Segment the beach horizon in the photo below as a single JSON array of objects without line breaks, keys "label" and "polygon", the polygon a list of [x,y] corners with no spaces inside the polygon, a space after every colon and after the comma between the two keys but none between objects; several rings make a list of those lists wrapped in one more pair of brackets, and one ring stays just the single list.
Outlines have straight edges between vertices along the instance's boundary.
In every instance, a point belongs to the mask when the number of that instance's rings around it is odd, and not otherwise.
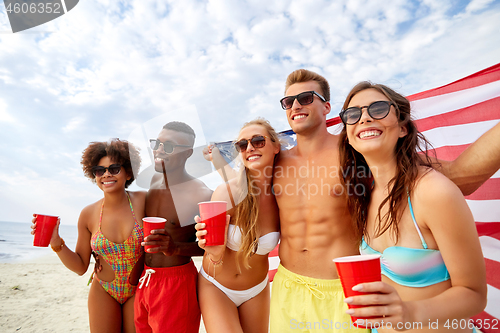
[{"label": "beach horizon", "polygon": [[[87,272],[80,276],[66,268],[61,262],[56,254],[50,251],[44,256],[28,260],[10,263],[0,263],[0,331],[8,333],[13,332],[47,332],[60,333],[73,332],[78,333],[89,332],[87,301],[89,288],[87,284],[93,268],[92,261]],[[198,269],[201,263],[201,256],[193,259]],[[203,323],[201,323],[199,333],[206,333]]]}]

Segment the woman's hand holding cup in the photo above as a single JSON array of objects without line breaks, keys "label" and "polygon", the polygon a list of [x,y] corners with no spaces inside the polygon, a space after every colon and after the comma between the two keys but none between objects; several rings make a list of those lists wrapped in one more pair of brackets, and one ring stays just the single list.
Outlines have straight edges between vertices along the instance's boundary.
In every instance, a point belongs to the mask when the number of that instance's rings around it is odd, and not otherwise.
[{"label": "woman's hand holding cup", "polygon": [[352,290],[364,295],[351,296],[345,299],[346,303],[352,306],[360,306],[351,308],[346,312],[352,316],[358,318],[359,324],[366,327],[377,327],[376,322],[381,327],[383,321],[384,328],[390,322],[394,328],[398,327],[398,323],[415,322],[411,303],[403,302],[395,288],[385,282],[377,281],[378,282],[361,283],[352,287]]},{"label": "woman's hand holding cup", "polygon": [[222,257],[223,253],[224,253],[227,242],[227,233],[228,227],[230,220],[230,216],[226,214],[226,220],[224,241],[224,245],[206,245],[206,241],[205,237],[208,232],[206,229],[206,225],[197,214],[194,219],[196,223],[194,228],[197,230],[196,235],[199,241],[198,242],[199,247],[203,249],[213,258],[218,258]]},{"label": "woman's hand holding cup", "polygon": [[[60,218],[52,216],[44,215],[40,215],[42,219],[42,231],[37,236],[37,222],[39,214],[33,214],[32,224],[31,226],[32,230],[30,234],[35,235],[34,245],[37,246],[49,246],[47,245],[56,246],[54,245],[60,246],[63,242],[59,234]],[[49,239],[49,235],[46,233],[51,233],[50,240]]]}]

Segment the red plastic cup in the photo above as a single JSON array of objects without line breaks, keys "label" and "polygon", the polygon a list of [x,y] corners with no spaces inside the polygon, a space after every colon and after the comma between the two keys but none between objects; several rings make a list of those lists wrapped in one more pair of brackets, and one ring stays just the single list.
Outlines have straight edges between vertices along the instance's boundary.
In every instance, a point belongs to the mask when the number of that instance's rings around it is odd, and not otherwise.
[{"label": "red plastic cup", "polygon": [[[358,284],[372,282],[381,281],[381,272],[380,255],[359,255],[336,258],[334,260],[342,285],[345,297],[348,297],[360,295],[366,295],[366,293],[352,290],[352,287]],[[362,325],[356,323],[358,319],[364,320],[369,318],[363,318],[351,316],[351,320],[356,327],[363,328],[367,328]],[[354,305],[348,304],[348,308],[356,308],[363,307],[363,305]]]},{"label": "red plastic cup", "polygon": [[200,217],[202,222],[206,224],[205,230],[207,230],[207,234],[201,238],[206,240],[206,246],[224,245],[225,235],[226,218],[227,204],[225,201],[211,201],[209,202],[202,202],[198,203],[200,212]]},{"label": "red plastic cup", "polygon": [[[166,219],[158,217],[146,217],[142,219],[143,221],[143,227],[144,237],[146,237],[150,235],[152,230],[159,229],[164,229],[165,227]],[[144,246],[146,253],[148,249],[158,246],[150,245],[146,245]]]},{"label": "red plastic cup", "polygon": [[36,216],[36,226],[33,245],[41,247],[45,247],[49,246],[51,237],[52,237],[53,231],[59,217],[57,216],[52,216],[39,214],[35,214]]}]

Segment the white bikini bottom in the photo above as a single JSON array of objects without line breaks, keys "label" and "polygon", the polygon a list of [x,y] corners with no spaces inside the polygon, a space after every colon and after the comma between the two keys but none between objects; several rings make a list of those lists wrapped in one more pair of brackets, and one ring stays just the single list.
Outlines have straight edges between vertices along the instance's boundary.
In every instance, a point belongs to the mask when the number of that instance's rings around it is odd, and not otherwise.
[{"label": "white bikini bottom", "polygon": [[261,293],[264,290],[268,283],[268,276],[266,273],[266,277],[262,282],[255,286],[246,290],[233,290],[225,287],[204,271],[202,266],[200,272],[202,276],[213,284],[219,289],[238,307],[245,302]]}]

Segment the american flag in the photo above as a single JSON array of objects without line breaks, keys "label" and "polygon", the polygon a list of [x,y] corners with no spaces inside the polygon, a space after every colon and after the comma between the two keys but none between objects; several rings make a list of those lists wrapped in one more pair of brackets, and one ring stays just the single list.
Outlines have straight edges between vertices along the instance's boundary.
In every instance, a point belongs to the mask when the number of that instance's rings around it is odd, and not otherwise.
[{"label": "american flag", "polygon": [[[414,110],[418,128],[435,147],[438,158],[445,160],[453,160],[471,144],[500,121],[500,63],[447,85],[412,95],[407,97],[412,101],[412,110]],[[500,174],[498,170],[494,175],[472,194],[466,197],[467,202],[474,216],[485,260],[488,288],[488,301],[485,311],[474,318],[483,332],[498,332],[500,326]],[[495,322],[495,327],[486,328]],[[484,325],[488,321],[490,325]]]},{"label": "american flag", "polygon": [[[443,160],[453,160],[471,144],[500,121],[500,64],[498,64],[444,86],[408,96],[412,104],[412,111],[419,129],[432,144],[436,151],[437,157]],[[484,333],[497,332],[500,328],[500,170],[494,175],[472,194],[466,197],[467,202],[474,216],[485,260],[488,288],[488,301],[485,311],[473,318]],[[235,160],[235,154],[230,141],[217,144],[223,156],[229,161]],[[271,281],[275,274],[279,263],[278,246],[269,255],[270,270],[269,274]],[[294,131],[289,130],[280,133],[280,138],[286,143],[282,146],[289,149],[296,144]],[[327,121],[330,133],[339,133],[342,125],[338,116]]]}]

